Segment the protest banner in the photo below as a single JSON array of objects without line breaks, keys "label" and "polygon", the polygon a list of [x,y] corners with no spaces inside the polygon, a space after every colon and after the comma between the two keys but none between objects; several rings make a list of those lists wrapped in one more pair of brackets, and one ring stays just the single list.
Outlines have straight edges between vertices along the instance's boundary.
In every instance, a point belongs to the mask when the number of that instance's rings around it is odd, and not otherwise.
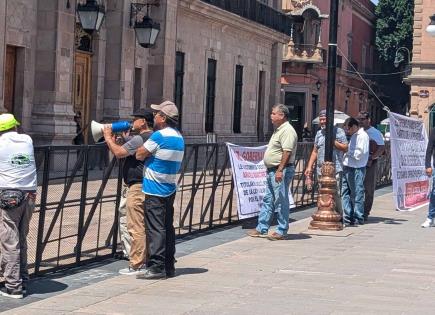
[{"label": "protest banner", "polygon": [[389,112],[390,128],[391,158],[393,189],[393,193],[395,204],[397,210],[414,210],[420,206],[427,204],[430,186],[428,177],[425,172],[425,156],[428,139],[424,125],[422,121],[417,119]]},{"label": "protest banner", "polygon": [[[235,189],[236,191],[239,219],[243,219],[258,216],[266,189],[266,168],[263,162],[263,158],[267,147],[266,145],[257,147],[244,147],[228,143],[227,144],[231,165]],[[291,192],[289,193],[290,201],[290,209],[295,207]]]}]

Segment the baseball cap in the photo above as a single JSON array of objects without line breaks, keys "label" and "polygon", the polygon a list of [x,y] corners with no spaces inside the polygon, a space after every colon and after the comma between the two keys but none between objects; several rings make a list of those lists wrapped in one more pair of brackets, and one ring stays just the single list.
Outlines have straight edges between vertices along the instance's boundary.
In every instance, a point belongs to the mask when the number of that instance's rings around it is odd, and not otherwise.
[{"label": "baseball cap", "polygon": [[141,109],[133,113],[132,117],[137,117],[144,118],[149,126],[152,126],[154,121],[153,112],[151,109],[145,108],[146,109]]},{"label": "baseball cap", "polygon": [[0,115],[0,131],[5,131],[13,128],[16,126],[20,125],[20,123],[15,119],[14,115],[13,115],[9,113],[5,113]]},{"label": "baseball cap", "polygon": [[319,117],[325,117],[326,115],[326,110],[321,110],[319,113]]},{"label": "baseball cap", "polygon": [[152,104],[151,107],[152,109],[163,112],[163,113],[169,117],[174,120],[178,120],[178,114],[179,116],[178,110],[176,106],[173,102],[169,101],[165,101],[160,104],[161,105]]}]

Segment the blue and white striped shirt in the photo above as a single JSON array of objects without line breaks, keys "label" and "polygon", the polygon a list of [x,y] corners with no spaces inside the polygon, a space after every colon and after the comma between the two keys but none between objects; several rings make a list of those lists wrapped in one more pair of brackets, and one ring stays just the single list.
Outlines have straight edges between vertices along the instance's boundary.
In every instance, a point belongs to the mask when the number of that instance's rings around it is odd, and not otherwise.
[{"label": "blue and white striped shirt", "polygon": [[153,155],[145,160],[143,186],[143,191],[145,194],[163,197],[171,196],[176,190],[176,175],[180,168],[184,153],[184,140],[181,134],[175,129],[168,127],[161,130],[154,132],[148,140],[144,144],[145,149]]}]

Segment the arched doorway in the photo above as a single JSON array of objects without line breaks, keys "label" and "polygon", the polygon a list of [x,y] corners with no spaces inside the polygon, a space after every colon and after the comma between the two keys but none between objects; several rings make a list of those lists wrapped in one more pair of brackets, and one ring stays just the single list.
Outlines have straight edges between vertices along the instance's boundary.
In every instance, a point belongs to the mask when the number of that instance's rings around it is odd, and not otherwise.
[{"label": "arched doorway", "polygon": [[73,107],[75,115],[75,120],[78,125],[77,128],[77,133],[82,133],[83,143],[88,143],[88,126],[90,122],[90,112],[91,90],[91,77],[92,39],[91,35],[82,29],[79,23],[77,23],[75,33],[74,71],[73,82]]}]

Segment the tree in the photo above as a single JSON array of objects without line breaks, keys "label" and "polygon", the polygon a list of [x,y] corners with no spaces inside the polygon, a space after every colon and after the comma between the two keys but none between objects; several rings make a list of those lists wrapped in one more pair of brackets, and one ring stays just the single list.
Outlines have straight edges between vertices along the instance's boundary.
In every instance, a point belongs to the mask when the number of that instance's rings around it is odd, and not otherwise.
[{"label": "tree", "polygon": [[412,51],[413,31],[414,0],[380,0],[375,11],[377,20],[376,23],[376,45],[379,56],[381,60],[393,62],[396,52],[399,47],[405,47]]},{"label": "tree", "polygon": [[399,73],[399,71],[407,71],[409,68],[407,52],[403,48],[399,53],[399,57],[402,61],[399,68],[394,67],[394,62],[397,49],[401,47],[406,47],[411,54],[413,39],[413,30],[414,0],[379,0],[375,10],[376,19],[376,45],[380,72],[387,74],[376,78],[378,88],[381,93],[383,102],[394,112],[405,114],[409,101],[409,95],[410,87],[403,82],[403,77],[406,76],[406,72]]}]

